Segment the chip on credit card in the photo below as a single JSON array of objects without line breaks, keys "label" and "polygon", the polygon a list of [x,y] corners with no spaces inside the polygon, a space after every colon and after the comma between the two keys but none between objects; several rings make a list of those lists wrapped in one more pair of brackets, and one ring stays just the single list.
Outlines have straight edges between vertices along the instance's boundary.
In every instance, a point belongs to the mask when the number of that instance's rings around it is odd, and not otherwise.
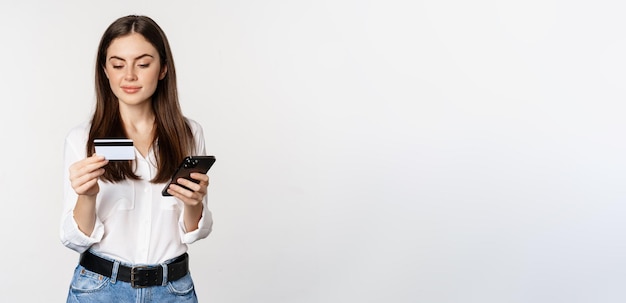
[{"label": "chip on credit card", "polygon": [[134,147],[132,139],[94,139],[95,151],[96,154],[104,156],[108,160],[112,161],[127,160],[135,160],[135,154]]}]

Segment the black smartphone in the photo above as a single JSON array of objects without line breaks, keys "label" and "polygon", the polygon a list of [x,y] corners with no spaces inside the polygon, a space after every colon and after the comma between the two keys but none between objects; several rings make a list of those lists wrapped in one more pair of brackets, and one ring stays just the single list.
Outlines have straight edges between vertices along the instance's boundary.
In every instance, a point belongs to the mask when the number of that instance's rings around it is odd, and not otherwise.
[{"label": "black smartphone", "polygon": [[176,182],[180,178],[184,178],[196,183],[200,182],[191,178],[190,175],[191,173],[196,172],[206,174],[211,167],[214,163],[216,159],[214,156],[188,156],[183,160],[170,180],[164,188],[163,187],[162,194],[164,196],[173,196],[167,192],[168,187],[169,189],[170,184],[176,184],[184,188],[190,189]]}]

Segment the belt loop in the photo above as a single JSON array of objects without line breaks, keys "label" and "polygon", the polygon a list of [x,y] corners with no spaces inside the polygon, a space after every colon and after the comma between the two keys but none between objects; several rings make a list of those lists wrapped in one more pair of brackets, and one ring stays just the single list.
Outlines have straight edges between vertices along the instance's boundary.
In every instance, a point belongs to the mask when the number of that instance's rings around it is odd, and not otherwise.
[{"label": "belt loop", "polygon": [[116,283],[117,279],[118,271],[120,264],[120,262],[118,261],[114,261],[111,276],[111,281],[114,285]]},{"label": "belt loop", "polygon": [[162,264],[161,264],[163,272],[163,275],[162,286],[166,286],[168,282],[168,265],[164,263]]}]

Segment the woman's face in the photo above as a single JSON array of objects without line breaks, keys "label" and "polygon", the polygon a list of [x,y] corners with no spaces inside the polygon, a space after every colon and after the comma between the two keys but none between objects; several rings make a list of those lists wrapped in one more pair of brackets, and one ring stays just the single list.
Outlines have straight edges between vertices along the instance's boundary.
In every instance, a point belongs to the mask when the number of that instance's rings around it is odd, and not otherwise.
[{"label": "woman's face", "polygon": [[156,89],[159,80],[164,78],[167,70],[165,65],[161,70],[161,64],[159,55],[156,49],[141,34],[133,33],[132,34],[114,39],[108,48],[106,54],[106,60],[104,70],[109,82],[111,89],[120,102],[130,106],[134,105],[149,104],[152,96]]}]

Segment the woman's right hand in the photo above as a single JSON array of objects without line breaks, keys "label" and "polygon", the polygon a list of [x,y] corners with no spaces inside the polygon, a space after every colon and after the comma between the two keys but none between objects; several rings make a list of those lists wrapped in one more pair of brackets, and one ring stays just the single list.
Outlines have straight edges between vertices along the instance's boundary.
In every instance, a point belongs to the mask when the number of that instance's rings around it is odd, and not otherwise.
[{"label": "woman's right hand", "polygon": [[72,187],[78,195],[94,196],[98,194],[99,190],[99,187],[97,182],[99,177],[104,174],[105,170],[103,167],[108,163],[104,156],[94,154],[91,156],[72,164],[69,169],[70,173],[70,181]]}]

